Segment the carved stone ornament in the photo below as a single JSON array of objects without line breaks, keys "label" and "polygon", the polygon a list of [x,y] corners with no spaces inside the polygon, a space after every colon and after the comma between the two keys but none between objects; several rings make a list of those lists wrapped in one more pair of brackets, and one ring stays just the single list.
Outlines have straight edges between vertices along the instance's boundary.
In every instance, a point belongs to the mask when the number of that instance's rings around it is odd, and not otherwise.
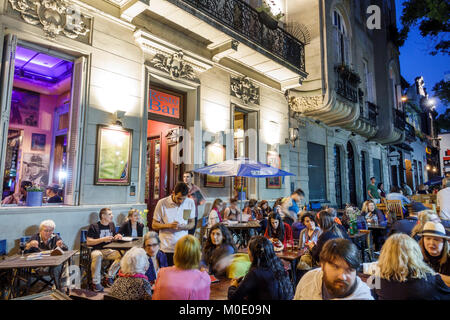
[{"label": "carved stone ornament", "polygon": [[183,78],[189,80],[197,80],[196,75],[192,66],[188,64],[183,60],[185,54],[180,50],[169,56],[167,56],[159,53],[155,55],[151,62],[153,67],[169,73],[172,79]]},{"label": "carved stone ornament", "polygon": [[302,113],[318,109],[322,104],[322,97],[320,96],[313,96],[297,97],[289,96],[289,101],[288,99],[289,106],[292,111]]},{"label": "carved stone ornament", "polygon": [[243,101],[246,105],[250,102],[254,104],[259,104],[260,93],[260,89],[253,84],[248,77],[238,78],[240,77],[231,77],[231,95],[236,97]]},{"label": "carved stone ornament", "polygon": [[27,23],[34,25],[42,25],[44,31],[49,38],[53,39],[62,34],[72,39],[76,39],[79,37],[85,36],[91,31],[85,24],[86,17],[83,16],[78,8],[65,0],[9,0],[12,9],[20,13],[21,18]]}]

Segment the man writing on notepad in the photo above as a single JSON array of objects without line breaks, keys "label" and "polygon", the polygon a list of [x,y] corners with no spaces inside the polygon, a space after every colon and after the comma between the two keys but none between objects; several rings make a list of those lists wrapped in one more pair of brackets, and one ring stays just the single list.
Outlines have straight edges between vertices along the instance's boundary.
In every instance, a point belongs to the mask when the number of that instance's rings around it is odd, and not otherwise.
[{"label": "man writing on notepad", "polygon": [[154,212],[152,226],[153,229],[159,231],[159,235],[161,242],[161,251],[165,253],[167,257],[168,266],[174,266],[173,259],[175,244],[179,239],[188,234],[188,230],[192,229],[194,226],[196,212],[195,211],[195,204],[193,200],[187,197],[189,192],[189,188],[186,183],[178,182],[171,195],[158,201]]}]

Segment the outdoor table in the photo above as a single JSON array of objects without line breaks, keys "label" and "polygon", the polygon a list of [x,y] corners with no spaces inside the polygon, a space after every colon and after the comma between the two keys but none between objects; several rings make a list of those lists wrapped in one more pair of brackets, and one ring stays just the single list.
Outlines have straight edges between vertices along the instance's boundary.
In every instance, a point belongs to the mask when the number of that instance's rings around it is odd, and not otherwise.
[{"label": "outdoor table", "polygon": [[133,241],[123,241],[119,240],[113,241],[102,248],[107,249],[111,249],[119,251],[122,257],[123,256],[125,252],[134,247],[138,247],[142,248],[143,246],[143,237],[139,237],[137,238],[133,238]]},{"label": "outdoor table", "polygon": [[[26,293],[27,295],[31,287],[31,269],[35,268],[52,267],[56,267],[62,264],[71,259],[73,255],[78,251],[76,250],[65,251],[62,255],[57,256],[43,255],[42,259],[34,260],[27,260],[26,258],[29,254],[23,256],[26,257],[22,259],[20,255],[16,255],[9,257],[2,261],[0,261],[0,270],[4,270],[11,269],[13,274],[10,274],[9,284],[10,284],[8,291],[7,299],[10,299],[14,294],[13,292],[15,288],[14,285],[16,284],[18,289],[19,284],[20,280],[24,280],[26,281]],[[24,279],[21,279],[19,275],[24,276]]]},{"label": "outdoor table", "polygon": [[232,279],[226,278],[223,278],[219,279],[219,282],[213,283],[211,283],[210,290],[210,300],[228,300],[228,288],[230,287]]},{"label": "outdoor table", "polygon": [[388,226],[386,225],[372,224],[367,224],[367,228],[373,232],[373,238],[375,247],[375,251],[380,251],[381,249],[381,244],[379,240],[380,237],[384,236],[388,229]]},{"label": "outdoor table", "polygon": [[260,221],[249,221],[249,222],[233,224],[223,224],[238,237],[237,243],[238,247],[238,249],[242,247],[242,248],[246,248],[250,239],[250,230],[260,228],[261,226],[259,222]]}]

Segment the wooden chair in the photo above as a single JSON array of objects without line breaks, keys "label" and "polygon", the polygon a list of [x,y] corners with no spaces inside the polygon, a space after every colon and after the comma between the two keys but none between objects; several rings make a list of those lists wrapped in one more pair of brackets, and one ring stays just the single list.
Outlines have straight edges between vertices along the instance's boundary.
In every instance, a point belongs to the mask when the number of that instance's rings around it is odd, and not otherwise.
[{"label": "wooden chair", "polygon": [[379,210],[383,212],[383,213],[387,218],[388,212],[386,203],[382,203],[384,202],[376,204],[376,206]]},{"label": "wooden chair", "polygon": [[394,213],[396,218],[399,219],[404,219],[404,217],[402,205],[401,200],[387,200],[387,208],[389,213]]}]

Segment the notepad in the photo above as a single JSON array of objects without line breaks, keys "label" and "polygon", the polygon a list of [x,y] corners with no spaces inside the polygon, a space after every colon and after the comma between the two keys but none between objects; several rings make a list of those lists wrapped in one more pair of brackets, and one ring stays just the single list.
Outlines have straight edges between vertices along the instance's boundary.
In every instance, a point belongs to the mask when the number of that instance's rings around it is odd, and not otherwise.
[{"label": "notepad", "polygon": [[37,260],[42,259],[42,255],[39,251],[39,253],[34,253],[27,256],[27,261]]},{"label": "notepad", "polygon": [[189,220],[191,215],[191,210],[187,209],[184,209],[183,214],[183,219],[185,220]]},{"label": "notepad", "polygon": [[133,237],[122,237],[121,241],[129,242],[133,241]]}]

